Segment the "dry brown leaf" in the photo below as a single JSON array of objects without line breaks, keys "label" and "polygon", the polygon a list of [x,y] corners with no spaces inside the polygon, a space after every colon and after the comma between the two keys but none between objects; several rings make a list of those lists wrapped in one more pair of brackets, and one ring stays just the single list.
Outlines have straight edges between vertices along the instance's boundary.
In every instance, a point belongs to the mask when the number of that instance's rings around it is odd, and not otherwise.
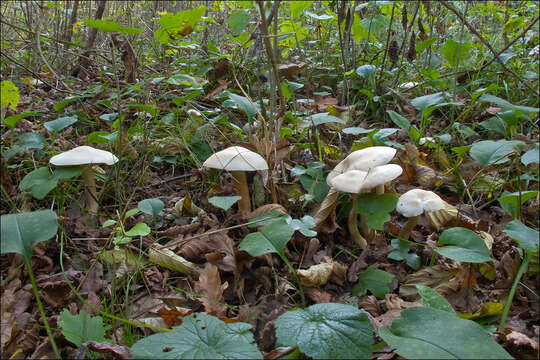
[{"label": "dry brown leaf", "polygon": [[84,346],[85,346],[89,349],[98,353],[105,354],[110,354],[116,359],[124,360],[128,360],[133,358],[132,354],[130,353],[130,349],[126,346],[118,345],[107,342],[101,342],[89,341],[82,344]]},{"label": "dry brown leaf", "polygon": [[442,295],[446,294],[450,291],[455,291],[459,289],[460,285],[458,281],[455,278],[461,270],[457,267],[450,267],[443,265],[434,265],[436,266],[427,267],[408,275],[405,280],[400,286],[399,295],[406,299],[418,299],[418,293],[415,285],[424,285],[432,288]]},{"label": "dry brown leaf", "polygon": [[321,286],[326,284],[332,272],[333,267],[333,263],[323,263],[314,265],[307,269],[306,270],[302,269],[297,270],[297,273],[300,278],[303,285],[310,287],[314,287]]},{"label": "dry brown leaf", "polygon": [[[339,227],[335,221],[335,213],[336,203],[339,193],[336,189],[331,188],[319,207],[313,216],[314,219],[317,226],[315,231],[322,232],[328,234],[332,233]],[[330,219],[330,224],[324,224],[327,226],[323,226],[323,225],[327,219]]]},{"label": "dry brown leaf", "polygon": [[282,64],[278,65],[278,72],[280,76],[286,78],[286,79],[291,81],[293,80],[300,74],[301,70],[308,66],[308,63],[304,62],[299,62],[301,63]]},{"label": "dry brown leaf", "polygon": [[198,277],[200,270],[197,265],[192,263],[180,256],[176,254],[168,248],[163,247],[157,243],[155,243],[148,248],[148,253],[149,261],[156,264],[168,269],[179,272],[196,277]]},{"label": "dry brown leaf", "polygon": [[207,313],[214,313],[219,317],[226,317],[227,307],[219,302],[222,300],[224,290],[228,287],[228,283],[226,282],[222,284],[218,268],[214,265],[210,263],[206,263],[204,269],[201,273],[198,280],[195,284],[195,291],[201,296],[200,300],[204,307]]},{"label": "dry brown leaf", "polygon": [[218,94],[227,89],[229,84],[229,82],[223,79],[219,79],[218,82],[218,86],[208,94],[204,97],[204,99],[211,100]]},{"label": "dry brown leaf", "polygon": [[212,234],[198,237],[191,240],[182,245],[178,252],[178,254],[192,261],[201,262],[205,260],[211,262],[217,266],[220,270],[231,273],[237,272],[237,265],[233,241],[224,231]]},{"label": "dry brown leaf", "polygon": [[179,307],[175,307],[171,309],[165,308],[167,307],[163,307],[156,312],[162,317],[163,321],[164,320],[168,327],[171,327],[181,325],[184,317],[192,313],[192,310],[190,309]]},{"label": "dry brown leaf", "polygon": [[265,354],[264,355],[264,359],[267,360],[273,360],[282,358],[296,350],[296,346],[294,347],[291,346],[287,347],[278,347],[269,352]]},{"label": "dry brown leaf", "polygon": [[538,352],[539,348],[538,342],[532,339],[526,335],[522,333],[512,330],[510,330],[505,336],[507,341],[516,346],[517,347],[526,347]]},{"label": "dry brown leaf", "polygon": [[275,211],[281,212],[283,214],[287,214],[287,212],[285,208],[281,205],[272,203],[273,204],[267,204],[259,207],[248,214],[247,217],[250,220],[270,212]]},{"label": "dry brown leaf", "polygon": [[333,295],[328,292],[327,292],[315,287],[306,287],[304,290],[306,296],[316,303],[327,303],[332,301]]}]

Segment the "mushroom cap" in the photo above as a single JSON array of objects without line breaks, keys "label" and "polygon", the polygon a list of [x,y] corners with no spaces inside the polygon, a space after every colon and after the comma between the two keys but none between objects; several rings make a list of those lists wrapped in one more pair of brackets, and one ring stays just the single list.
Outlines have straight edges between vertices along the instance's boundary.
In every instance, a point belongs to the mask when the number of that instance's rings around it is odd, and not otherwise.
[{"label": "mushroom cap", "polygon": [[112,165],[118,162],[118,158],[110,152],[98,149],[88,146],[80,146],[73,149],[54,156],[48,161],[55,166],[73,166],[95,164],[101,164]]},{"label": "mushroom cap", "polygon": [[374,146],[371,147],[355,151],[350,154],[335,167],[327,176],[327,184],[331,186],[331,180],[335,177],[350,170],[358,170],[367,171],[372,168],[389,163],[396,153],[396,149],[384,146]]},{"label": "mushroom cap", "polygon": [[403,170],[400,165],[392,164],[387,164],[371,168],[368,172],[368,174],[364,181],[362,186],[362,190],[370,190],[378,186],[378,185],[382,185],[393,180],[401,175]]},{"label": "mushroom cap", "polygon": [[431,212],[440,210],[448,206],[448,204],[432,191],[428,191],[421,189],[413,189],[401,195],[396,206],[396,210],[405,217],[410,217],[417,216],[425,212]]},{"label": "mushroom cap", "polygon": [[357,170],[350,170],[346,172],[336,176],[331,180],[330,186],[334,188],[339,191],[356,194],[362,191],[364,181],[368,173],[367,171]]},{"label": "mushroom cap", "polygon": [[219,169],[230,171],[251,171],[268,170],[268,164],[262,156],[250,150],[239,146],[233,146],[213,154],[203,163],[203,167]]}]

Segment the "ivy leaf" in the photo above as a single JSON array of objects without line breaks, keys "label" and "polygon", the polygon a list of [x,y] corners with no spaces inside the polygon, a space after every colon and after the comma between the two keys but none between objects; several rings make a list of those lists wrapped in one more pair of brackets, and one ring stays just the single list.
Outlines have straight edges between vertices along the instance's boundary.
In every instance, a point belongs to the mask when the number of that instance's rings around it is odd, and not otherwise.
[{"label": "ivy leaf", "polygon": [[334,303],[324,303],[313,305],[305,309],[299,309],[287,312],[278,317],[275,323],[277,343],[281,346],[298,346],[301,352],[314,359],[322,359],[326,358],[337,359],[369,359],[372,353],[373,331],[369,319],[365,313],[357,308],[349,305]]},{"label": "ivy leaf", "polygon": [[213,316],[199,313],[189,315],[183,318],[182,325],[173,327],[174,333],[162,333],[151,335],[136,342],[131,348],[131,352],[136,359],[240,359],[262,359],[262,356],[254,342],[250,324],[240,322],[232,323],[226,323]]},{"label": "ivy leaf", "polygon": [[270,253],[276,253],[284,256],[284,250],[285,246],[292,236],[295,230],[288,224],[285,219],[280,218],[267,224],[260,232],[252,233],[246,236],[239,245],[238,249],[248,252],[250,255],[255,257]]},{"label": "ivy leaf", "polygon": [[91,316],[82,309],[78,315],[73,315],[65,308],[60,315],[62,320],[57,323],[62,329],[62,333],[66,339],[79,347],[86,341],[94,341],[101,342],[106,341],[105,336],[105,331],[106,329],[103,323],[103,318],[100,316]]},{"label": "ivy leaf", "polygon": [[378,298],[384,298],[385,294],[389,292],[389,288],[388,286],[392,281],[395,276],[385,271],[374,268],[378,264],[374,264],[370,266],[359,275],[359,281],[354,287],[352,291],[353,295],[357,296],[361,296],[365,294],[368,289],[373,294]]}]

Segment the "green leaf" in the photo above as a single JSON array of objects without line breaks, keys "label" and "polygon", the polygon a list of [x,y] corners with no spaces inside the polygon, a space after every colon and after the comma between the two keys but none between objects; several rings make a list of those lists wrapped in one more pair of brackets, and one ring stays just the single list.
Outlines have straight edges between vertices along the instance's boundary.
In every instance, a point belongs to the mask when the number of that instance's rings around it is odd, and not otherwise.
[{"label": "green leaf", "polygon": [[377,68],[376,67],[376,66],[370,64],[366,64],[366,65],[359,66],[355,71],[357,75],[363,78],[367,78],[375,72]]},{"label": "green leaf", "polygon": [[506,136],[507,133],[506,128],[506,123],[501,119],[497,117],[493,117],[479,123],[482,127],[489,131],[498,133],[504,136]]},{"label": "green leaf", "polygon": [[291,238],[294,232],[294,230],[282,217],[269,223],[259,232],[248,234],[239,245],[238,249],[248,252],[250,255],[255,257],[270,253],[277,253],[283,256],[285,247],[287,243]]},{"label": "green leaf", "polygon": [[[520,193],[518,192],[510,193],[506,192],[502,194],[502,196],[498,198],[498,200],[502,208],[514,218],[518,218],[518,209],[528,200],[538,195],[538,191],[524,191]],[[521,197],[521,203],[520,200],[520,195]]]},{"label": "green leaf", "polygon": [[131,352],[135,359],[262,359],[262,356],[254,342],[250,324],[240,322],[228,324],[215,317],[201,313],[189,315],[183,318],[182,325],[173,327],[174,333],[162,333],[151,335],[136,342],[131,348]]},{"label": "green leaf", "polygon": [[442,92],[426,95],[415,98],[411,100],[411,104],[418,110],[420,111],[442,103],[447,101],[448,95],[449,94]]},{"label": "green leaf", "polygon": [[483,166],[494,164],[501,164],[507,162],[509,159],[509,154],[516,152],[519,154],[525,145],[522,141],[514,140],[499,140],[495,141],[491,140],[484,140],[473,143],[469,151],[471,157]]},{"label": "green leaf", "polygon": [[142,212],[152,216],[155,217],[162,211],[164,207],[164,203],[158,198],[149,198],[151,199],[146,199],[142,200],[138,203],[137,208],[142,211]]},{"label": "green leaf", "polygon": [[392,281],[395,276],[391,274],[382,270],[376,269],[377,264],[372,264],[359,275],[359,281],[354,287],[352,291],[354,296],[361,296],[365,294],[368,289],[372,294],[381,299],[385,297],[385,294],[389,292],[389,288],[388,286]]},{"label": "green leaf", "polygon": [[136,208],[134,208],[129,210],[128,210],[125,215],[125,218],[128,218],[135,215],[139,213],[140,209]]},{"label": "green leaf", "polygon": [[117,112],[113,112],[113,113],[102,114],[99,118],[100,119],[108,122],[116,120],[118,118],[118,114]]},{"label": "green leaf", "polygon": [[311,7],[311,6],[313,2],[312,0],[310,1],[293,1],[289,2],[289,9],[291,13],[293,19],[295,19],[299,16],[306,10]]},{"label": "green leaf", "polygon": [[515,105],[503,99],[490,94],[482,94],[478,100],[479,102],[484,103],[484,102],[496,104],[504,110],[516,110],[520,111],[524,113],[536,113],[540,111],[540,109],[532,107]]},{"label": "green leaf", "polygon": [[311,237],[316,236],[317,232],[311,229],[317,226],[316,225],[314,218],[308,215],[307,215],[299,219],[293,219],[289,216],[285,217],[286,222],[292,227],[294,231],[300,231],[304,236]]},{"label": "green leaf", "polygon": [[369,215],[366,217],[366,224],[367,224],[369,228],[376,230],[384,230],[384,225],[385,223],[390,221],[391,219],[390,215],[388,212],[382,211],[381,212],[377,212]]},{"label": "green leaf", "polygon": [[151,233],[151,229],[150,228],[147,224],[143,223],[137,223],[137,224],[127,231],[125,233],[126,236],[134,237],[135,236],[145,236]]},{"label": "green leaf", "polygon": [[391,110],[387,110],[387,112],[394,123],[395,124],[402,129],[408,132],[411,125],[408,119],[407,119],[401,115]]},{"label": "green leaf", "polygon": [[222,196],[220,197],[216,196],[208,199],[209,202],[213,205],[226,211],[229,209],[243,197],[239,196]]},{"label": "green leaf", "polygon": [[74,116],[70,116],[62,117],[52,121],[46,122],[44,123],[44,127],[50,132],[57,132],[62,130],[77,122],[78,121],[78,117],[79,116],[75,115]]},{"label": "green leaf", "polygon": [[418,291],[418,293],[421,297],[422,304],[426,307],[428,307],[440,310],[446,311],[455,315],[455,311],[445,298],[435,290],[430,287],[423,285],[415,285]]},{"label": "green leaf", "polygon": [[511,238],[517,242],[522,249],[529,253],[536,253],[539,248],[539,232],[525,225],[519,220],[514,220],[509,222],[506,227],[503,231]]},{"label": "green leaf", "polygon": [[74,344],[78,347],[81,347],[84,342],[91,341],[102,342],[107,341],[105,334],[106,329],[103,323],[103,318],[100,316],[91,316],[82,309],[78,315],[71,315],[68,309],[63,309],[60,315],[62,320],[57,323],[62,329],[62,333],[66,339]]},{"label": "green leaf", "polygon": [[[444,45],[443,50],[443,55],[445,58],[453,68],[458,64],[462,63],[467,57],[471,44],[470,42],[459,43],[451,39],[447,39]],[[459,52],[459,58],[457,57]]]},{"label": "green leaf", "polygon": [[279,346],[298,346],[300,351],[309,357],[316,359],[369,359],[372,353],[373,331],[369,319],[365,313],[357,308],[349,305],[334,303],[323,303],[309,306],[308,308],[289,311],[279,316],[275,321],[276,335],[276,341]]},{"label": "green leaf", "polygon": [[156,30],[154,37],[162,44],[167,44],[190,33],[195,26],[204,14],[206,10],[206,6],[203,5],[197,8],[182,11],[175,14],[166,13],[162,15],[159,21],[162,27]]},{"label": "green leaf", "polygon": [[393,260],[400,261],[405,260],[408,265],[412,268],[416,270],[420,268],[421,262],[421,258],[413,252],[409,252],[410,250],[410,244],[405,241],[401,240],[397,238],[391,240],[391,245],[394,250],[388,254],[388,258]]},{"label": "green leaf", "polygon": [[231,15],[226,21],[226,24],[230,27],[233,32],[233,36],[239,36],[245,29],[249,22],[251,18],[250,14],[244,10],[235,10]]},{"label": "green leaf", "polygon": [[401,318],[394,319],[391,330],[386,327],[379,328],[379,336],[402,357],[409,359],[513,359],[497,342],[496,343],[481,326],[473,321],[461,319],[454,314],[441,310],[428,307],[412,307],[401,312]]},{"label": "green leaf", "polygon": [[233,93],[229,93],[229,98],[235,103],[237,107],[247,115],[249,120],[250,119],[257,115],[257,108],[252,104],[250,100],[245,97]]},{"label": "green leaf", "polygon": [[137,28],[129,27],[121,25],[114,21],[110,20],[106,21],[101,19],[85,19],[84,22],[85,24],[102,31],[109,32],[118,32],[126,34],[138,34],[142,32],[142,30]]},{"label": "green leaf", "polygon": [[30,261],[33,247],[39,242],[46,241],[56,235],[58,229],[57,214],[51,210],[41,210],[43,211],[27,212],[14,214],[2,215],[0,219],[1,237],[1,253],[15,253],[22,254],[28,262]]},{"label": "green leaf", "polygon": [[343,120],[326,112],[327,113],[321,113],[315,114],[309,117],[310,122],[304,125],[303,127],[316,126],[323,124],[330,123],[338,123],[343,124],[347,123]]},{"label": "green leaf", "polygon": [[83,172],[85,167],[83,166],[72,166],[68,167],[64,166],[62,167],[58,167],[54,170],[53,175],[53,179],[59,179],[57,180],[66,179],[70,179],[79,176]]},{"label": "green leaf", "polygon": [[24,191],[31,191],[33,197],[39,200],[41,200],[51,191],[57,186],[58,182],[57,178],[52,177],[47,167],[43,167],[36,169],[26,175],[21,181],[19,188]]},{"label": "green leaf", "polygon": [[175,74],[167,79],[167,83],[172,85],[191,86],[198,85],[198,84],[197,80],[193,77],[189,75],[185,74]]},{"label": "green leaf", "polygon": [[42,113],[35,111],[31,111],[33,112],[25,112],[18,114],[12,115],[4,119],[3,120],[3,121],[10,129],[14,129],[18,121],[27,117],[40,115]]},{"label": "green leaf", "polygon": [[27,149],[38,149],[40,150],[44,148],[45,140],[44,136],[38,133],[33,132],[29,133],[25,133],[20,135],[16,137],[15,141],[15,145],[6,151],[3,152],[3,156],[8,159],[18,153]]},{"label": "green leaf", "polygon": [[7,107],[12,108],[10,109],[15,110],[19,102],[20,95],[18,89],[13,82],[5,80],[0,82],[0,103],[2,108]]},{"label": "green leaf", "polygon": [[84,98],[83,96],[76,96],[74,97],[70,97],[63,100],[55,104],[53,107],[58,114],[62,113],[62,112],[66,106],[70,104],[70,103]]},{"label": "green leaf", "polygon": [[526,166],[532,163],[539,163],[540,155],[540,146],[536,143],[534,148],[529,150],[526,152],[521,156],[521,160],[522,164],[526,165]]},{"label": "green leaf", "polygon": [[249,226],[248,224],[248,228],[255,228],[266,225],[267,224],[271,222],[272,222],[280,217],[284,217],[285,216],[283,212],[278,210],[274,210],[256,217],[252,219],[251,220]]},{"label": "green leaf", "polygon": [[369,193],[367,194],[361,194],[357,197],[356,206],[357,213],[370,213],[372,214],[377,213],[384,212],[388,213],[394,210],[398,201],[398,196],[389,193],[380,195]]},{"label": "green leaf", "polygon": [[471,230],[459,227],[455,227],[444,231],[439,238],[438,245],[443,247],[435,249],[437,253],[456,261],[475,263],[479,263],[493,261],[490,255],[490,253],[483,239],[477,234]]}]

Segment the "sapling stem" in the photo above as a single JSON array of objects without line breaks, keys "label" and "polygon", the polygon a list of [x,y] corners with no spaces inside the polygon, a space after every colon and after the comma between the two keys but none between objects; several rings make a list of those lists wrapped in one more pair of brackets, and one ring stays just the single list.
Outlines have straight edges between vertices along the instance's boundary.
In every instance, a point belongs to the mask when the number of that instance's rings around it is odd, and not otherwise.
[{"label": "sapling stem", "polygon": [[247,213],[251,211],[251,206],[249,190],[246,177],[245,171],[231,171],[231,174],[234,180],[234,186],[238,195],[242,197],[241,198],[238,203],[239,212],[243,213]]},{"label": "sapling stem", "polygon": [[531,253],[525,251],[525,256],[521,265],[516,275],[512,286],[509,293],[504,309],[501,317],[501,321],[498,328],[498,332],[503,333],[506,320],[510,310],[514,295],[520,280],[525,271],[529,262],[531,258]]},{"label": "sapling stem", "polygon": [[30,260],[25,258],[26,265],[32,285],[33,292],[36,299],[41,316],[49,338],[49,340],[57,359],[62,359],[59,351],[54,339],[51,329],[47,320],[46,316],[38,291],[33,272]]},{"label": "sapling stem", "polygon": [[352,194],[352,207],[349,214],[348,219],[348,227],[350,234],[352,238],[363,250],[367,248],[367,241],[360,233],[357,222],[356,204],[357,200],[358,194]]}]

